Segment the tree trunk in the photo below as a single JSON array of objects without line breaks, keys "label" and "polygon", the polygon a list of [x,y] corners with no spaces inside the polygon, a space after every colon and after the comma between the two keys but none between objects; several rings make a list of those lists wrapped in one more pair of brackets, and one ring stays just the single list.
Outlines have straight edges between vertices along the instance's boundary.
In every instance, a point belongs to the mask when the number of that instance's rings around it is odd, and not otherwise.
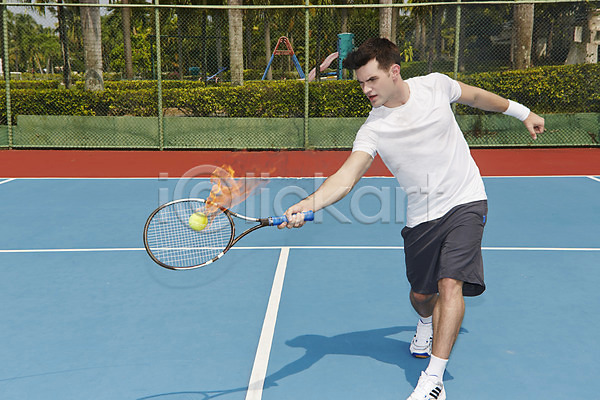
[{"label": "tree trunk", "polygon": [[395,44],[397,44],[398,32],[397,34],[398,16],[398,10],[399,9],[396,8],[392,9],[391,22],[391,27],[390,32],[391,38],[390,40]]},{"label": "tree trunk", "polygon": [[[266,66],[269,62],[271,57],[272,52],[271,48],[270,27],[270,17],[269,10],[265,10],[264,13],[264,18],[265,30],[264,34],[265,46]],[[271,80],[273,79],[272,74],[272,68],[268,68],[266,79]]]},{"label": "tree trunk", "polygon": [[253,18],[252,11],[247,11],[245,14],[246,24],[246,28],[244,31],[245,36],[244,43],[246,47],[246,53],[244,57],[245,64],[246,64],[245,69],[253,69],[252,60],[252,38]]},{"label": "tree trunk", "polygon": [[176,8],[177,26],[177,39],[178,71],[179,79],[183,81],[185,73],[184,68],[186,63],[185,57],[183,52],[182,31],[183,31],[182,26],[184,22],[184,13],[188,10],[184,9]]},{"label": "tree trunk", "polygon": [[[380,8],[379,15],[379,25],[380,37],[392,40],[392,8]],[[392,0],[379,0],[380,4],[392,4]]]},{"label": "tree trunk", "polygon": [[[71,68],[69,56],[69,49],[67,32],[66,19],[66,10],[64,6],[59,6],[58,11],[59,39],[61,44],[61,48],[63,60],[63,83],[66,89],[70,89],[71,85]],[[59,0],[59,4],[63,2],[62,0]]]},{"label": "tree trunk", "polygon": [[461,8],[461,19],[460,17],[461,25],[459,35],[459,42],[460,44],[459,48],[458,61],[458,72],[465,72],[466,68],[465,55],[465,45],[467,36],[466,33],[466,29],[465,22],[467,19],[469,11],[469,7]]},{"label": "tree trunk", "polygon": [[206,83],[209,76],[208,72],[207,51],[207,20],[208,18],[206,10],[201,13],[201,23],[202,27],[201,32],[201,36],[203,37],[202,44],[202,51],[201,72],[201,79]]},{"label": "tree trunk", "polygon": [[534,4],[519,4],[514,6],[514,41],[514,61],[513,65],[515,69],[525,69],[531,67],[532,40],[533,34],[534,12]]},{"label": "tree trunk", "polygon": [[34,58],[35,64],[40,74],[41,75],[45,74],[44,73],[43,69],[41,65],[40,59],[39,59],[38,55],[34,55]]},{"label": "tree trunk", "polygon": [[418,14],[416,17],[415,38],[415,48],[418,52],[419,60],[427,60],[427,25],[426,16],[422,14]]},{"label": "tree trunk", "polygon": [[224,19],[222,16],[222,11],[218,9],[215,13],[215,24],[216,40],[216,44],[217,62],[219,72],[223,67],[223,63],[222,40],[222,23]]},{"label": "tree trunk", "polygon": [[[3,76],[5,72],[5,67],[4,42],[4,38],[3,34],[0,38],[0,59],[2,63],[0,74]],[[0,32],[4,32],[3,31],[4,24],[3,26],[4,19],[3,16],[6,6],[2,5],[0,5]]]},{"label": "tree trunk", "polygon": [[[131,32],[131,9],[126,7],[122,9],[122,24],[124,44],[124,48],[125,70],[126,79],[130,80],[133,79],[133,68],[132,55]],[[122,0],[122,4],[129,4],[129,0]]]},{"label": "tree trunk", "polygon": [[[93,91],[104,90],[102,70],[101,26],[100,11],[99,7],[80,7],[81,19],[84,47],[84,54],[86,71],[85,72],[85,89]],[[97,0],[81,0],[81,4],[99,4]]]},{"label": "tree trunk", "polygon": [[[228,9],[229,19],[229,33],[230,55],[230,60],[231,82],[235,85],[243,85],[243,10],[239,9]],[[228,5],[243,5],[243,0],[228,0]]]},{"label": "tree trunk", "polygon": [[[348,23],[348,9],[346,8],[342,8],[341,11],[341,28],[340,32],[343,33],[347,33],[348,31],[348,27],[347,29]],[[342,0],[341,2],[342,6],[347,4],[347,0]]]},{"label": "tree trunk", "polygon": [[600,12],[596,11],[589,11],[585,10],[580,12],[583,14],[580,18],[580,23],[574,29],[578,30],[574,34],[574,39],[571,44],[565,64],[571,64],[594,63],[598,62],[598,45],[592,41],[590,26],[593,24],[592,20]]}]

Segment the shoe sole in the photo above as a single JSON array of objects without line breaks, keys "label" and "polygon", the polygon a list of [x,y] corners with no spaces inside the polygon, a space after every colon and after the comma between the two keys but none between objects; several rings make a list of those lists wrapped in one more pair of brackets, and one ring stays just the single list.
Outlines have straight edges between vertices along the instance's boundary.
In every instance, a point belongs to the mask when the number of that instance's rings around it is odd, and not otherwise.
[{"label": "shoe sole", "polygon": [[[422,358],[420,359],[428,358],[432,355],[431,354],[430,352],[425,350],[426,349],[413,349],[411,345],[411,348],[409,348],[409,351],[412,356],[416,358]],[[420,351],[418,350],[423,350],[425,351]]]}]

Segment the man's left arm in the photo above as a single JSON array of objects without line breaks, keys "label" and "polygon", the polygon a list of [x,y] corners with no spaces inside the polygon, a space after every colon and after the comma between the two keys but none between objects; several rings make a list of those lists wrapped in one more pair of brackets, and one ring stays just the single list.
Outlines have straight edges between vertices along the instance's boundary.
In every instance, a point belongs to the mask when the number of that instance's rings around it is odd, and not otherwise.
[{"label": "man's left arm", "polygon": [[522,121],[533,139],[537,139],[537,134],[544,133],[544,119],[531,111],[527,107],[480,88],[468,85],[458,81],[461,89],[461,97],[455,102],[486,111],[502,113],[515,117]]}]

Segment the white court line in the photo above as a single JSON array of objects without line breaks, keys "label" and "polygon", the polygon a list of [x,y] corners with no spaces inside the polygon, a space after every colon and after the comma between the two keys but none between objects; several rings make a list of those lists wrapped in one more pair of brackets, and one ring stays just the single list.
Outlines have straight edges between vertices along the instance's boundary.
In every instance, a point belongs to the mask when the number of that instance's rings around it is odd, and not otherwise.
[{"label": "white court line", "polygon": [[248,400],[261,400],[272,344],[282,290],[290,248],[282,246],[278,262],[262,329],[252,370],[245,399]]},{"label": "white court line", "polygon": [[588,178],[594,180],[598,182],[600,182],[600,179],[593,176],[587,176]]},{"label": "white court line", "polygon": [[72,252],[100,252],[123,251],[142,251],[146,249],[142,248],[83,248],[79,249],[73,248],[66,248],[64,249],[0,249],[0,253],[49,253]]},{"label": "white court line", "polygon": [[499,251],[580,251],[585,252],[589,251],[591,252],[596,251],[600,251],[600,248],[562,248],[558,247],[554,248],[550,247],[482,247],[482,250]]},{"label": "white court line", "polygon": [[[265,246],[247,247],[240,246],[232,248],[230,251],[235,250],[280,250],[284,249],[309,250],[403,250],[404,246]],[[146,251],[143,248],[65,248],[63,249],[0,249],[0,253],[50,253],[73,252],[116,252],[139,251]],[[485,251],[552,251],[593,252],[600,251],[600,248],[594,247],[527,247],[507,246],[487,247],[481,247]]]},{"label": "white court line", "polygon": [[3,184],[10,182],[15,180],[17,178],[10,178],[2,181],[0,181],[0,185]]}]

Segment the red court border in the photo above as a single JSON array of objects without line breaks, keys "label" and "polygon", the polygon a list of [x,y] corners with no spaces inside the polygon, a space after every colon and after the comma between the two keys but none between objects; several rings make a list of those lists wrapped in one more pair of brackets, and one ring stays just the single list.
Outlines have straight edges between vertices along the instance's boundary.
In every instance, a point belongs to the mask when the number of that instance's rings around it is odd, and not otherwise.
[{"label": "red court border", "polygon": [[[85,178],[156,178],[160,176],[174,178],[189,175],[192,168],[202,165],[222,166],[226,164],[232,166],[238,177],[250,173],[267,173],[271,176],[294,177],[310,177],[319,174],[327,176],[336,171],[350,153],[349,151],[109,151],[47,150],[0,150],[0,178],[80,177]],[[556,175],[600,175],[600,148],[562,148],[558,149],[473,149],[472,154],[484,176],[533,176]],[[378,156],[365,176],[390,176],[389,172]]]}]

